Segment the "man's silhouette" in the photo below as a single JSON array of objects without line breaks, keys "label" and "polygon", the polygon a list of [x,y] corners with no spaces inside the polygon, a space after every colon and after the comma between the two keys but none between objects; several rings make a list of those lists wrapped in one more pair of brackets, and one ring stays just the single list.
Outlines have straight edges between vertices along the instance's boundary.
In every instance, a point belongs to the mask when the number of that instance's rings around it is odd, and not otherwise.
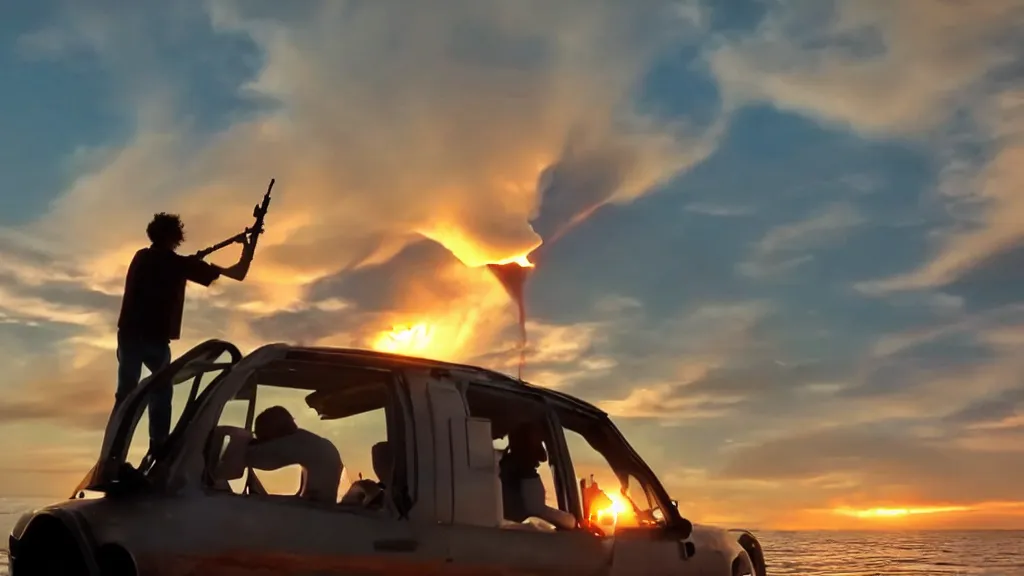
[{"label": "man's silhouette", "polygon": [[[241,282],[247,274],[253,255],[253,249],[247,238],[239,262],[229,268],[222,268],[192,256],[179,255],[175,251],[184,240],[184,227],[178,215],[158,213],[145,229],[152,245],[135,253],[126,276],[125,287],[118,324],[117,358],[119,363],[115,407],[138,385],[143,364],[153,373],[170,363],[170,341],[180,338],[186,283],[190,281],[208,287],[221,275]],[[148,403],[150,443],[152,447],[163,441],[169,434],[171,411],[172,389],[169,382],[166,387],[153,391]]]}]

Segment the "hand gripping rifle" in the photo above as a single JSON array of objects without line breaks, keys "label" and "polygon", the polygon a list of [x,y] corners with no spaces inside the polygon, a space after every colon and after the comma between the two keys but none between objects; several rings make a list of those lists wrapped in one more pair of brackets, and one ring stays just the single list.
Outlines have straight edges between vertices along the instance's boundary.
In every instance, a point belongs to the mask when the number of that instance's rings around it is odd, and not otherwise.
[{"label": "hand gripping rifle", "polygon": [[255,206],[253,213],[255,220],[254,224],[238,234],[220,242],[197,252],[194,256],[201,259],[231,244],[244,242],[248,233],[250,236],[250,244],[254,252],[259,235],[264,232],[264,220],[269,207],[271,196],[271,192],[276,180],[272,178],[270,182],[261,204]]}]

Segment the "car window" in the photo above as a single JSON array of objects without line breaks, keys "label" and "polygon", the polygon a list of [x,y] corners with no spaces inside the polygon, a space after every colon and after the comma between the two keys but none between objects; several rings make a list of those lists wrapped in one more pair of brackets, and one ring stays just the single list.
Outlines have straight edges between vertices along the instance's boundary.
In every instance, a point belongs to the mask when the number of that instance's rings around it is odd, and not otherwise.
[{"label": "car window", "polygon": [[[548,412],[544,404],[531,396],[481,388],[469,388],[464,392],[470,416],[490,420],[495,452],[495,462],[501,488],[499,496],[504,514],[505,527],[523,523],[538,523],[545,527],[558,526],[565,530],[576,526],[576,519],[569,510],[567,499],[559,497],[559,488],[556,484],[551,461],[553,451],[547,422]],[[521,460],[515,456],[515,449],[507,450],[513,436],[526,453],[534,455]],[[534,452],[534,447],[539,449],[539,453]]]},{"label": "car window", "polygon": [[[559,508],[557,493],[554,489],[555,485],[552,466],[550,464],[538,466],[537,471],[545,488],[545,505],[555,508]],[[508,436],[493,440],[493,445],[498,457],[503,453],[508,446]],[[550,449],[545,445],[545,450],[550,454]]]},{"label": "car window", "polygon": [[[362,496],[374,496],[389,479],[377,477],[377,471],[386,474],[390,470],[389,453],[378,451],[374,462],[374,445],[388,442],[387,407],[368,404],[357,395],[339,405],[332,398],[329,385],[318,389],[312,385],[294,387],[259,384],[256,388],[253,414],[257,423],[261,415],[269,409],[284,409],[302,434],[302,443],[280,444],[288,447],[274,456],[277,462],[292,462],[306,458],[310,465],[305,467],[311,478],[332,465],[331,445],[344,466],[335,488],[334,501],[356,504],[363,503]],[[220,473],[230,466],[226,442],[207,448],[208,482],[215,483],[226,479],[233,493],[242,494],[252,474],[257,479],[260,489],[253,492],[271,495],[297,495],[302,485],[303,465],[291,463],[279,467],[266,463],[253,449],[258,443],[252,440],[242,456],[246,465],[240,477]],[[245,428],[250,399],[228,401],[217,425]],[[249,431],[259,437],[260,431],[254,424]]]},{"label": "car window", "polygon": [[651,487],[641,482],[635,475],[628,475],[626,494],[630,501],[636,508],[641,523],[649,523],[655,525],[664,525],[666,518],[663,510],[661,510],[656,498],[651,494]]},{"label": "car window", "polygon": [[[249,401],[246,399],[234,399],[225,404],[218,422],[218,426],[228,426],[245,429]],[[229,481],[229,486],[234,493],[242,493],[246,484],[246,479],[249,471],[244,470],[241,477]],[[219,445],[214,448],[219,454],[223,451],[225,442],[222,441]]]},{"label": "car window", "polygon": [[637,528],[657,526],[659,522],[653,511],[652,501],[648,494],[649,490],[633,476],[629,476],[627,485],[624,489],[608,459],[598,451],[579,433],[563,427],[563,432],[572,462],[576,480],[580,488],[580,504],[587,523],[602,533],[609,534],[621,527]]}]

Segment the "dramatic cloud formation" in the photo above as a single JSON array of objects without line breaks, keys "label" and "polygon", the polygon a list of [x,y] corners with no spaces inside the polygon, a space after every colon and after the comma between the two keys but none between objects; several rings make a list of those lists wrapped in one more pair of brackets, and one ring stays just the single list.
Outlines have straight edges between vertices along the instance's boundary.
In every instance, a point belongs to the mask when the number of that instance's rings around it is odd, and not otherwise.
[{"label": "dramatic cloud formation", "polygon": [[[266,231],[248,279],[189,291],[183,339],[173,345],[176,354],[209,337],[227,338],[246,351],[268,341],[379,348],[476,363],[514,374],[519,357],[516,310],[486,265],[526,256],[537,265],[527,286],[526,379],[584,397],[610,412],[694,520],[764,526],[885,527],[890,510],[910,510],[900,526],[1021,526],[1024,509],[999,463],[1024,461],[1024,401],[1019,353],[1024,327],[1017,278],[1024,236],[1022,75],[1024,6],[1012,0],[965,4],[940,0],[782,0],[739,5],[673,0],[522,2],[221,1],[167,3],[47,2],[14,11],[0,66],[11,81],[0,106],[19,111],[0,123],[0,153],[10,158],[10,187],[0,191],[0,355],[5,367],[0,419],[10,448],[0,493],[64,495],[93,459],[113,396],[116,318],[127,263],[144,241],[145,222],[158,210],[182,214],[190,252],[240,231],[271,177],[277,180]],[[331,432],[373,439],[370,423]],[[368,469],[367,454],[345,454],[354,471]],[[234,246],[210,260],[231,263]]]},{"label": "dramatic cloud formation", "polygon": [[968,12],[955,3],[931,0],[909,4],[880,1],[838,0],[831,2],[769,2],[769,13],[753,35],[714,51],[709,59],[728,101],[766,100],[777,106],[841,124],[874,137],[934,138],[938,158],[945,163],[939,174],[941,199],[957,212],[931,260],[914,271],[888,280],[864,284],[872,293],[946,285],[991,255],[1016,245],[1024,236],[1024,228],[1016,216],[1024,207],[1015,184],[1021,180],[1022,90],[1018,67],[1024,43],[1018,29],[1024,16],[1024,5],[1014,0],[995,0]]}]

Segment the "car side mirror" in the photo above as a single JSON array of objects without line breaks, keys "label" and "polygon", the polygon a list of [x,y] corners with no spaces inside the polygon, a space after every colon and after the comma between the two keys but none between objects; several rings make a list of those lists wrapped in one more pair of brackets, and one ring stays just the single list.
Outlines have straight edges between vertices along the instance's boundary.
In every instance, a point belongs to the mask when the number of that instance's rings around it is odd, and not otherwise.
[{"label": "car side mirror", "polygon": [[694,543],[688,539],[677,541],[677,548],[678,554],[681,560],[687,560],[696,555],[696,547]]},{"label": "car side mirror", "polygon": [[674,523],[664,528],[667,537],[681,542],[690,538],[693,528],[691,522],[685,519],[680,519],[679,523]]},{"label": "car side mirror", "polygon": [[694,556],[696,552],[695,544],[691,541],[688,540],[683,543],[686,558],[690,558]]}]

